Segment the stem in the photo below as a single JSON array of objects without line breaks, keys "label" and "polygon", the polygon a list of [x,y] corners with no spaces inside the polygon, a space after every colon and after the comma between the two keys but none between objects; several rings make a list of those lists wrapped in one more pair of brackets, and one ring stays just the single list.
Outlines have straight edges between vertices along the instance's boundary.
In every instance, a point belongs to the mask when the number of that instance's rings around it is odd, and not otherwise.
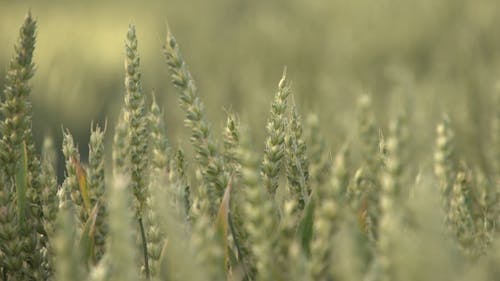
[{"label": "stem", "polygon": [[145,270],[147,280],[150,280],[150,274],[149,263],[147,247],[146,235],[145,234],[144,227],[143,223],[142,218],[138,218],[141,233],[142,241],[143,252],[144,256]]}]

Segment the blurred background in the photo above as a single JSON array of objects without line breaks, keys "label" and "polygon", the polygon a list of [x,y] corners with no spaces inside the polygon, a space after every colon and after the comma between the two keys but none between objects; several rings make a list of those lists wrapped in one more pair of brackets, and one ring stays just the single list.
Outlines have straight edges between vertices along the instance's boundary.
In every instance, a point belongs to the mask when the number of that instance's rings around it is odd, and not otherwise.
[{"label": "blurred background", "polygon": [[62,137],[62,126],[70,129],[78,143],[85,159],[91,122],[102,124],[107,120],[109,140],[124,93],[123,79],[124,40],[129,22],[137,27],[144,89],[148,94],[154,90],[165,112],[168,134],[172,143],[188,143],[188,132],[182,125],[183,113],[178,107],[177,92],[172,88],[161,48],[164,41],[167,22],[178,41],[198,86],[216,137],[221,132],[227,112],[237,112],[244,123],[248,123],[262,148],[266,121],[273,96],[285,64],[292,82],[294,102],[303,116],[313,112],[318,113],[324,134],[334,149],[356,133],[356,100],[363,93],[371,93],[380,127],[386,128],[387,121],[401,111],[409,112],[417,157],[426,158],[422,163],[431,163],[435,133],[435,126],[445,113],[450,116],[466,157],[482,165],[486,165],[490,130],[490,126],[496,107],[495,88],[499,77],[500,47],[500,7],[497,0],[418,0],[317,0],[313,1],[297,0],[254,1],[236,0],[70,1],[18,1],[0,0],[0,66],[0,86],[3,81],[19,28],[29,8],[38,21],[37,47],[35,53],[37,71],[33,83],[34,131],[40,145],[44,135],[51,134],[59,147]]}]

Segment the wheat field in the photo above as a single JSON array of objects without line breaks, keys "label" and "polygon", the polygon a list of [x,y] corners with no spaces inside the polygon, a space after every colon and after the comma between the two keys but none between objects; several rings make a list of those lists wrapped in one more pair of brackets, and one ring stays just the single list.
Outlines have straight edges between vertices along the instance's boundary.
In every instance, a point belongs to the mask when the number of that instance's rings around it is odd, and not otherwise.
[{"label": "wheat field", "polygon": [[[478,5],[443,0],[443,4],[383,1],[396,14],[392,21],[405,21],[408,28],[393,26],[380,7],[359,8],[369,1],[307,4],[297,1],[249,6],[221,1],[220,7],[235,12],[233,29],[223,30],[216,20],[190,35],[187,20],[174,15],[164,26],[156,50],[146,35],[144,50],[141,42],[143,11],[137,19],[126,22],[120,35],[121,51],[97,42],[86,53],[91,56],[102,48],[102,58],[76,57],[49,52],[38,40],[44,29],[43,17],[36,18],[36,4],[16,26],[17,38],[8,43],[10,52],[0,51],[6,66],[1,82],[3,91],[0,102],[0,280],[300,280],[495,280],[499,279],[500,247],[496,225],[500,219],[500,89],[497,83],[498,42],[491,33],[497,20],[494,1],[481,0]],[[96,38],[115,42],[116,33],[112,27],[95,28]],[[296,16],[317,31],[312,33],[303,27],[291,32],[285,23]],[[4,3],[14,16],[23,7]],[[319,45],[315,34],[333,34]],[[217,15],[216,7],[207,7],[207,15]],[[182,4],[174,3],[173,8],[188,13]],[[115,71],[116,58],[125,62]],[[419,15],[430,18],[423,27]],[[332,13],[335,7],[351,13]],[[52,45],[58,50],[62,35]],[[336,23],[331,31],[323,24]],[[246,25],[248,34],[237,34]],[[223,38],[235,43],[226,47]],[[217,50],[219,45],[234,51]],[[79,73],[82,80],[71,80]],[[364,19],[347,19],[355,15]]]}]

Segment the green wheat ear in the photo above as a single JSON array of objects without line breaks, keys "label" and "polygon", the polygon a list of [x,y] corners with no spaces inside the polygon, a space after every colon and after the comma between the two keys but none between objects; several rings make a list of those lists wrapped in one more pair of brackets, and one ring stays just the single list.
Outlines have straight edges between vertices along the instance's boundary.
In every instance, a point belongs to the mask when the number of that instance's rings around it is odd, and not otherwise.
[{"label": "green wheat ear", "polygon": [[181,217],[187,221],[191,220],[191,208],[192,202],[191,195],[190,186],[187,179],[186,172],[187,167],[184,152],[180,147],[176,152],[173,159],[171,159],[170,164],[169,182],[172,186],[172,190],[170,198],[173,202],[177,213],[182,214]]},{"label": "green wheat ear", "polygon": [[26,17],[24,22],[19,32],[19,38],[15,48],[16,53],[11,60],[6,75],[4,91],[4,98],[0,106],[3,118],[0,122],[0,129],[2,134],[2,138],[0,144],[0,159],[5,173],[8,178],[13,178],[15,171],[15,165],[20,156],[19,148],[23,141],[28,141],[32,143],[31,123],[32,115],[32,107],[29,98],[31,90],[30,81],[34,74],[34,64],[32,61],[35,42],[36,22],[29,13]]},{"label": "green wheat ear", "polygon": [[[246,221],[244,213],[241,206],[246,200],[245,191],[241,188],[233,188],[231,191],[230,210],[228,216],[228,222],[230,233],[228,239],[230,242],[230,247],[237,257],[229,263],[233,271],[240,271],[244,279],[249,277],[251,280],[255,273],[255,269],[252,263],[252,259],[250,249],[250,244],[248,241],[248,234],[245,227]],[[223,133],[224,145],[224,154],[225,168],[231,176],[231,180],[238,186],[238,183],[241,179],[241,164],[239,160],[238,154],[241,144],[240,120],[235,114],[229,113],[226,121],[226,125]]]},{"label": "green wheat ear", "polygon": [[2,254],[0,261],[0,266],[3,270],[5,276],[14,280],[22,280],[22,268],[23,264],[21,244],[21,237],[19,237],[19,227],[16,204],[15,205],[14,187],[11,180],[7,180],[2,171],[0,173],[0,209],[2,210],[0,213],[0,251]]},{"label": "green wheat ear", "polygon": [[264,184],[270,194],[274,196],[278,187],[279,181],[279,176],[282,169],[285,153],[285,137],[287,124],[286,121],[287,99],[290,94],[290,87],[286,77],[286,68],[285,68],[281,79],[278,85],[278,89],[271,106],[271,113],[267,125],[267,133],[268,135],[265,144],[264,160],[262,166],[262,173],[264,181]]},{"label": "green wheat ear", "polygon": [[202,211],[196,218],[193,224],[191,240],[192,245],[196,253],[195,259],[194,260],[196,265],[201,268],[206,275],[207,280],[224,280],[226,277],[226,266],[224,258],[224,252],[225,250],[219,238],[219,233],[217,233],[216,225],[212,222],[208,212],[202,208]]},{"label": "green wheat ear", "polygon": [[380,213],[379,202],[379,198],[381,186],[380,181],[380,171],[383,165],[382,159],[384,146],[383,143],[383,136],[378,133],[372,106],[372,99],[370,95],[364,94],[358,100],[358,132],[361,143],[360,149],[362,160],[362,165],[357,174],[356,187],[360,195],[358,204],[362,204],[360,212],[364,213],[365,226],[365,230],[374,243],[377,233],[377,226]]},{"label": "green wheat ear", "polygon": [[186,115],[185,124],[191,131],[191,142],[195,148],[196,158],[201,175],[203,179],[204,187],[208,189],[202,192],[207,194],[209,203],[209,211],[211,215],[215,215],[218,206],[228,182],[228,175],[224,172],[223,162],[211,134],[205,111],[204,106],[199,96],[193,79],[186,63],[183,58],[178,44],[169,29],[167,33],[166,43],[164,46],[164,54],[166,58],[166,62],[170,70],[172,83],[178,88],[180,104]]},{"label": "green wheat ear", "polygon": [[295,106],[293,106],[291,110],[291,116],[286,135],[285,141],[287,156],[287,176],[291,193],[297,201],[297,206],[298,210],[303,210],[308,201],[311,190],[309,183],[309,162],[307,154],[307,146],[303,137],[302,120]]},{"label": "green wheat ear", "polygon": [[[145,107],[145,97],[142,88],[140,65],[140,60],[138,52],[138,43],[136,33],[135,26],[129,24],[125,45],[125,85],[126,91],[124,99],[123,115],[123,119],[126,129],[126,141],[122,152],[126,153],[127,161],[123,167],[125,171],[130,177],[129,183],[134,195],[134,199],[135,215],[138,221],[141,239],[144,262],[145,275],[146,279],[150,280],[150,271],[146,232],[144,225],[144,218],[146,211],[147,205],[149,178],[149,163],[148,159],[149,145],[149,135],[150,129],[148,117],[148,113]],[[120,153],[119,149],[116,153]]]},{"label": "green wheat ear", "polygon": [[169,167],[170,156],[171,150],[170,144],[167,138],[166,133],[164,118],[164,114],[160,109],[157,102],[155,93],[152,94],[153,98],[149,115],[150,133],[151,131],[150,142],[151,164],[153,170],[158,170],[164,172],[168,171]]},{"label": "green wheat ear", "polygon": [[[164,233],[162,233],[159,226],[160,222],[157,212],[154,208],[153,199],[151,195],[149,195],[146,202],[145,220],[144,220],[146,239],[146,243],[148,258],[148,269],[149,273],[153,279],[157,277],[160,271],[160,260],[162,253],[164,245]],[[165,185],[167,182],[164,176],[159,175],[157,179],[151,180],[149,188],[151,190],[155,181],[160,182],[155,185]],[[145,264],[142,268],[143,274],[147,274],[146,271]]]},{"label": "green wheat ear", "polygon": [[472,197],[471,190],[471,174],[463,171],[457,173],[455,182],[450,192],[450,207],[448,215],[448,225],[457,239],[461,249],[468,255],[474,255],[476,239],[476,228],[471,208],[471,201]]},{"label": "green wheat ear", "polygon": [[122,106],[114,131],[113,144],[112,150],[113,170],[113,174],[127,174],[127,165],[129,157],[128,150],[127,152],[129,146],[127,138],[127,126],[126,121],[124,118],[124,107]]},{"label": "green wheat ear", "polygon": [[311,274],[315,280],[328,280],[332,277],[332,268],[336,262],[333,258],[334,254],[334,250],[332,237],[336,233],[339,215],[339,201],[338,197],[341,196],[341,191],[346,190],[348,182],[347,160],[348,152],[347,147],[343,147],[338,153],[335,158],[331,180],[330,184],[326,184],[320,185],[314,190],[317,201],[316,208],[314,215],[314,223],[313,227],[315,235],[312,241],[311,248]]},{"label": "green wheat ear", "polygon": [[248,234],[248,239],[252,256],[251,261],[256,270],[256,280],[273,280],[277,277],[274,266],[273,249],[276,235],[274,231],[277,227],[278,223],[276,215],[275,205],[271,196],[263,186],[259,173],[259,160],[251,150],[250,145],[250,141],[244,132],[242,132],[241,145],[237,153],[239,161],[241,164],[241,173],[244,196],[246,199],[242,204],[242,215],[244,218],[246,230]]},{"label": "green wheat ear", "polygon": [[196,281],[207,280],[205,272],[202,267],[194,267],[193,262],[197,256],[192,244],[188,243],[190,241],[186,237],[189,233],[190,225],[186,224],[185,217],[179,215],[176,204],[170,204],[169,200],[173,200],[170,195],[172,191],[168,188],[164,188],[162,181],[154,179],[151,184],[152,204],[152,208],[156,213],[159,223],[160,232],[167,235],[168,239],[164,243],[160,259],[158,262],[158,272],[159,280],[185,280]]},{"label": "green wheat ear", "polygon": [[69,191],[72,200],[75,205],[75,210],[77,214],[79,222],[78,225],[80,231],[82,229],[89,216],[89,206],[86,206],[79,179],[79,170],[81,173],[82,169],[80,162],[80,155],[73,138],[68,129],[63,134],[63,154],[65,158],[66,176],[62,185],[62,189]]},{"label": "green wheat ear", "polygon": [[[153,92],[153,98],[148,118],[151,133],[149,146],[150,150],[151,163],[150,168],[150,182],[148,188],[150,191],[158,185],[164,185],[168,184],[167,178],[167,174],[170,173],[169,169],[170,145],[166,136],[165,125],[163,119],[163,115],[156,101],[155,95]],[[164,234],[160,229],[160,223],[157,212],[154,207],[152,194],[148,193],[146,201],[145,220],[145,228],[147,240],[147,249],[149,260],[149,271],[152,277],[155,278],[160,274],[160,260],[162,253],[162,249],[164,245]],[[143,267],[144,272],[147,271]]]},{"label": "green wheat ear", "polygon": [[145,97],[142,90],[141,75],[139,68],[140,64],[140,60],[137,47],[138,47],[135,26],[130,25],[127,34],[125,45],[125,84],[126,92],[124,100],[124,119],[127,125],[127,137],[128,151],[130,155],[130,182],[134,194],[136,207],[136,215],[140,218],[144,209],[147,193],[147,180],[148,176],[146,172],[148,167],[147,155],[148,151],[148,134],[149,136],[147,113],[145,107]]},{"label": "green wheat ear", "polygon": [[224,152],[223,152],[225,168],[229,173],[231,175],[236,175],[239,171],[239,164],[237,161],[236,151],[238,147],[240,139],[240,134],[239,129],[240,125],[237,116],[234,114],[230,113],[227,118],[225,128],[223,133],[224,145]]},{"label": "green wheat ear", "polygon": [[394,253],[397,249],[393,242],[393,240],[398,231],[397,227],[401,226],[400,220],[403,214],[404,198],[402,195],[403,181],[403,177],[404,168],[401,162],[402,136],[401,124],[400,119],[391,122],[389,129],[389,137],[386,142],[385,167],[382,179],[382,185],[380,197],[380,206],[381,214],[379,228],[379,235],[377,243],[378,254],[378,258],[381,269],[381,275],[384,280],[392,280],[394,277]]},{"label": "green wheat ear", "polygon": [[328,180],[330,175],[331,167],[330,155],[326,147],[326,142],[320,130],[319,125],[319,117],[315,114],[309,114],[306,119],[305,133],[309,155],[310,176],[309,176],[311,183],[312,187],[318,186],[322,184]]},{"label": "green wheat ear", "polygon": [[46,272],[52,275],[53,271],[53,246],[51,242],[52,237],[56,229],[56,225],[55,225],[58,212],[59,201],[57,195],[58,188],[56,172],[56,154],[53,139],[50,137],[45,137],[42,149],[42,166],[41,185],[43,190],[41,195],[43,216],[44,218],[44,226],[46,233],[42,238],[46,240],[43,244],[46,244],[46,251],[43,252],[45,262],[44,267]]},{"label": "green wheat ear", "polygon": [[[7,180],[24,178],[24,184],[16,184],[16,188],[26,201],[26,208],[20,213],[26,213],[26,218],[22,222],[19,234],[22,238],[22,248],[25,261],[25,278],[44,278],[51,274],[43,270],[42,264],[46,263],[43,256],[42,252],[46,245],[44,240],[40,241],[40,235],[45,233],[43,222],[42,202],[40,196],[42,189],[40,179],[41,169],[39,157],[36,153],[32,131],[32,106],[29,99],[31,90],[30,81],[34,74],[33,54],[35,47],[36,22],[29,12],[20,28],[18,41],[15,46],[15,53],[10,61],[5,80],[4,96],[0,106],[1,114],[3,118],[0,122],[0,132],[2,136],[0,143],[0,164]],[[26,163],[26,169],[22,172],[23,176],[19,177],[20,168],[19,164],[23,158]],[[18,203],[18,208],[23,206]]]},{"label": "green wheat ear", "polygon": [[110,275],[108,280],[117,281],[135,281],[140,280],[138,268],[136,263],[138,255],[133,238],[134,237],[133,224],[132,224],[134,216],[129,206],[131,194],[128,188],[129,184],[128,179],[123,175],[115,175],[111,186],[110,186],[108,199],[109,203],[109,230],[108,239],[106,243],[108,260],[111,270]]},{"label": "green wheat ear", "polygon": [[96,249],[95,252],[95,260],[99,261],[104,254],[105,248],[105,240],[109,227],[107,217],[107,208],[105,182],[105,173],[104,168],[105,164],[104,145],[104,137],[106,128],[102,129],[98,125],[94,128],[92,124],[91,129],[91,133],[89,147],[89,159],[88,176],[87,180],[92,208],[98,205],[98,209],[95,224],[95,229],[94,240]]},{"label": "green wheat ear", "polygon": [[454,137],[454,133],[451,127],[449,119],[445,116],[442,121],[437,127],[436,132],[437,130],[436,148],[434,156],[434,172],[439,181],[442,202],[445,212],[448,212],[449,208],[449,195],[452,189],[454,181],[455,181],[458,169],[458,163],[455,150]]},{"label": "green wheat ear", "polygon": [[56,232],[54,242],[53,240],[56,255],[55,264],[55,280],[72,280],[75,278],[83,281],[87,274],[86,273],[85,267],[82,266],[83,262],[83,255],[78,244],[78,239],[74,239],[78,236],[78,227],[75,223],[73,206],[74,206],[69,197],[69,193],[63,190],[61,195],[59,212],[56,224]]}]

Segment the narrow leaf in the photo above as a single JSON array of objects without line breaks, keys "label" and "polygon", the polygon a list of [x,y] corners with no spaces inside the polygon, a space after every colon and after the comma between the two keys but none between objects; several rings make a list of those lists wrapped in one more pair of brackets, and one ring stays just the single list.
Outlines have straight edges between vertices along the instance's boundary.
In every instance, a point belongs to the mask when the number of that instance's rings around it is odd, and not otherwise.
[{"label": "narrow leaf", "polygon": [[313,234],[314,215],[315,207],[315,201],[312,193],[307,203],[297,230],[297,237],[301,243],[304,251],[308,255],[310,252],[310,245],[312,240]]},{"label": "narrow leaf", "polygon": [[76,158],[72,156],[71,160],[73,164],[76,168],[76,171],[79,185],[80,191],[84,204],[85,209],[87,213],[90,213],[91,206],[90,201],[89,193],[88,189],[86,173],[84,169]]},{"label": "narrow leaf", "polygon": [[228,183],[223,197],[219,207],[218,213],[216,219],[216,224],[218,236],[223,242],[223,244],[225,251],[224,259],[226,264],[228,264],[230,260],[230,254],[228,240],[227,238],[228,236],[229,225],[228,221],[230,209],[230,197],[232,185],[232,180],[230,179]]},{"label": "narrow leaf", "polygon": [[241,249],[241,245],[237,234],[235,228],[232,216],[230,211],[228,214],[228,224],[233,238],[233,242],[235,246],[238,256],[235,255],[235,253],[231,252],[230,257],[230,264],[233,265],[237,265],[241,266],[241,269],[244,277],[249,275],[249,271],[246,267],[244,260],[244,255]]},{"label": "narrow leaf", "polygon": [[94,241],[96,225],[96,221],[100,203],[98,201],[95,205],[87,221],[84,226],[80,240],[79,244],[83,253],[83,257],[86,264],[89,264],[90,262],[95,263],[94,256],[95,258],[95,245]]}]

